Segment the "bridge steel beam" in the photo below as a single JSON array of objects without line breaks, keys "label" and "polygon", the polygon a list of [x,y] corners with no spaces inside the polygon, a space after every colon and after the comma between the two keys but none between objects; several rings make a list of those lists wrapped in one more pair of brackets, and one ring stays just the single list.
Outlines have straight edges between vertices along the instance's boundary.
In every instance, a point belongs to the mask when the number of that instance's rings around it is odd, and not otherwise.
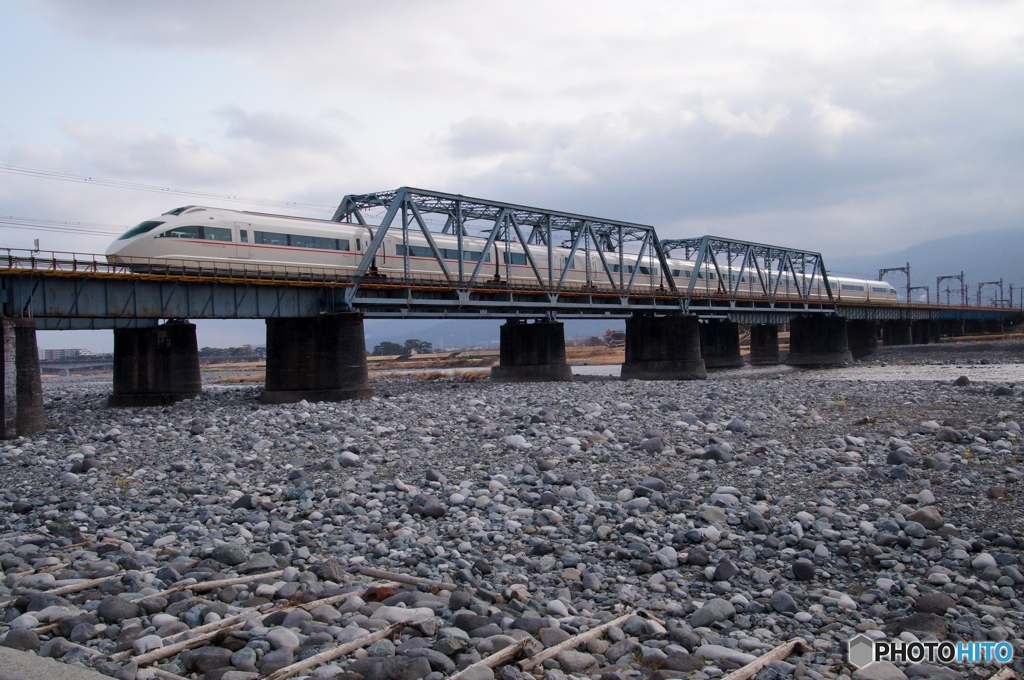
[{"label": "bridge steel beam", "polygon": [[338,401],[369,397],[374,394],[369,385],[362,313],[340,313],[298,318],[267,318],[267,350],[265,391],[258,398],[263,403],[280,404],[302,401]]},{"label": "bridge steel beam", "polygon": [[566,361],[564,334],[564,324],[548,320],[541,320],[531,323],[518,319],[510,319],[500,327],[500,364],[491,368],[491,379],[495,382],[545,382],[560,381],[571,382],[573,378],[571,370]]},{"label": "bridge steel beam", "polygon": [[750,326],[750,365],[755,366],[776,365],[781,363],[779,341],[778,324],[755,324]]},{"label": "bridge steel beam", "polygon": [[849,348],[846,323],[846,318],[839,316],[827,316],[807,317],[794,317],[791,323],[790,350],[787,361],[789,365],[805,367],[834,366],[844,365],[852,362],[852,355]]},{"label": "bridge steel beam", "polygon": [[0,439],[10,439],[22,436],[29,436],[45,428],[41,378],[39,367],[34,321],[30,319],[1,318],[0,330],[2,334],[3,356],[0,362]]},{"label": "bridge steel beam", "polygon": [[735,321],[712,319],[700,324],[700,342],[701,354],[706,369],[731,368],[742,367],[745,363],[740,351],[739,334],[739,326]]},{"label": "bridge steel beam", "polygon": [[113,390],[106,404],[111,407],[141,407],[166,405],[201,394],[202,388],[195,324],[181,321],[172,321],[156,327],[144,328],[119,328],[114,330],[113,376]]},{"label": "bridge steel beam", "polygon": [[638,314],[626,319],[625,361],[621,367],[621,379],[658,380],[683,380],[706,379],[707,372],[701,353],[701,337],[698,318],[693,315],[654,316]]}]

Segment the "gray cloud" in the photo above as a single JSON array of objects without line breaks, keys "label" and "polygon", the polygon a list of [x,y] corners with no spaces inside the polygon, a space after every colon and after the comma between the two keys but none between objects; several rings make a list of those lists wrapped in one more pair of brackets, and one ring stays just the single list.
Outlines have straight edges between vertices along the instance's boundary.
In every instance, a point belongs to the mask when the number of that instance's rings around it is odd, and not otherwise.
[{"label": "gray cloud", "polygon": [[[1024,67],[976,68],[948,62],[931,81],[893,91],[871,82],[848,81],[834,84],[829,94],[755,102],[750,111],[691,98],[678,108],[694,115],[606,115],[583,118],[570,125],[537,123],[513,125],[469,119],[453,124],[447,143],[450,155],[491,161],[483,171],[465,174],[466,192],[501,195],[511,200],[655,223],[676,234],[723,232],[760,240],[784,239],[838,249],[855,247],[879,253],[941,234],[1021,225],[1022,199],[1019,190],[1024,173],[1018,161],[1024,132],[1013,116],[1024,103]],[[570,131],[570,137],[553,144],[549,140]]]},{"label": "gray cloud", "polygon": [[320,152],[330,151],[335,152],[346,148],[341,138],[332,131],[323,126],[284,113],[248,113],[238,106],[228,106],[217,113],[228,122],[227,135],[230,138],[249,140],[258,144],[290,149],[304,149]]},{"label": "gray cloud", "polygon": [[[221,52],[243,67],[315,95],[350,114],[344,141],[298,108],[280,113],[253,112],[243,102],[220,112],[229,132],[226,140],[182,140],[167,131],[132,137],[77,132],[71,155],[120,172],[164,174],[190,181],[265,187],[280,174],[329,177],[336,194],[411,184],[657,224],[668,235],[714,232],[847,251],[879,252],[959,231],[1020,226],[1022,169],[1024,48],[1020,30],[1023,3],[865,3],[842,6],[809,2],[770,7],[760,3],[651,3],[640,10],[602,2],[525,3],[487,8],[456,0],[442,4],[309,2],[288,5],[262,0],[176,4],[39,0],[36,4],[62,30],[81,39],[160,49]],[[336,151],[342,143],[352,145],[352,163],[338,164]]]}]

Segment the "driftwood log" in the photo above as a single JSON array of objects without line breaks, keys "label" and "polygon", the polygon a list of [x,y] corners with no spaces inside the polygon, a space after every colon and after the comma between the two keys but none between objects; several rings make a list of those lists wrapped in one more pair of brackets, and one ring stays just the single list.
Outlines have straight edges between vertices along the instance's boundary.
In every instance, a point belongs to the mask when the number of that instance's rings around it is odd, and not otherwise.
[{"label": "driftwood log", "polygon": [[454,590],[458,587],[452,583],[446,583],[400,573],[395,573],[369,567],[361,567],[359,573],[363,575],[375,578],[391,580],[404,584],[417,586],[422,585],[441,590]]},{"label": "driftwood log", "polygon": [[564,651],[574,649],[581,644],[599,638],[610,628],[623,623],[636,613],[630,612],[611,621],[574,636],[529,658],[518,663],[523,671],[529,671],[549,659]]},{"label": "driftwood log", "polygon": [[454,675],[450,676],[447,680],[460,680],[474,669],[482,667],[487,667],[493,669],[506,664],[512,661],[522,653],[527,645],[533,641],[529,638],[525,638],[471,665]]},{"label": "driftwood log", "polygon": [[794,638],[776,647],[740,668],[726,675],[722,680],[749,680],[769,664],[774,661],[783,660],[795,652],[804,652],[812,649],[802,638]]},{"label": "driftwood log", "polygon": [[342,657],[356,650],[371,644],[381,639],[395,635],[405,627],[405,622],[397,622],[381,630],[359,638],[280,669],[268,676],[264,680],[285,680],[307,669],[315,667]]}]

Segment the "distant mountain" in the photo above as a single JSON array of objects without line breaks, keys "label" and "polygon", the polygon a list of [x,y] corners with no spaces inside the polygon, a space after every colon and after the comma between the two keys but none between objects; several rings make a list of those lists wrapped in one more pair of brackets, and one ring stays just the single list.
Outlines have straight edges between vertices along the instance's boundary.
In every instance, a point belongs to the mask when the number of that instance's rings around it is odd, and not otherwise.
[{"label": "distant mountain", "polygon": [[[964,273],[972,303],[976,302],[978,283],[1004,280],[1004,297],[1009,297],[1009,284],[1014,284],[1014,306],[1020,306],[1020,290],[1024,283],[1024,228],[974,233],[928,241],[888,254],[868,256],[852,255],[825,255],[825,264],[830,274],[875,278],[880,268],[897,267],[910,263],[912,286],[928,286],[931,300],[935,301],[935,284],[937,276]],[[899,290],[905,291],[906,281],[903,275],[894,273],[885,278]],[[952,296],[958,296],[957,282],[943,282],[941,288],[944,302],[946,285],[953,289]],[[983,292],[983,299],[991,299],[994,289],[988,285]]]}]

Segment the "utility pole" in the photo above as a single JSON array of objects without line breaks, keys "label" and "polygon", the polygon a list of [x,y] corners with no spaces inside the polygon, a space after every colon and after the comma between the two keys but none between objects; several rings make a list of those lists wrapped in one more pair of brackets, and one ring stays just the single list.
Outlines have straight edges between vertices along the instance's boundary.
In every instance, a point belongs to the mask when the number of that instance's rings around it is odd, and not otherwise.
[{"label": "utility pole", "polygon": [[999,291],[999,297],[997,302],[995,298],[993,300],[995,306],[1001,306],[1002,304],[1004,291],[1003,284],[1003,278],[999,279],[1001,280],[988,282],[979,283],[977,291],[977,303],[979,307],[982,306],[982,291],[984,286],[989,286],[998,287]]},{"label": "utility pole", "polygon": [[895,272],[901,272],[905,274],[907,283],[906,286],[906,293],[907,305],[912,304],[911,299],[911,293],[912,291],[910,275],[910,265],[908,261],[904,267],[884,268],[879,270],[878,280],[882,280],[883,276],[888,273]]},{"label": "utility pole", "polygon": [[[960,288],[961,306],[967,306],[967,288],[963,270],[959,275],[948,275],[936,277],[936,290],[937,304],[939,301],[940,282],[947,281],[951,281],[955,280],[960,282]],[[951,303],[950,298],[950,289],[947,283],[946,291],[947,305]]]},{"label": "utility pole", "polygon": [[926,294],[926,304],[930,304],[930,291],[929,286],[914,286],[908,289],[909,292],[923,290]]}]

